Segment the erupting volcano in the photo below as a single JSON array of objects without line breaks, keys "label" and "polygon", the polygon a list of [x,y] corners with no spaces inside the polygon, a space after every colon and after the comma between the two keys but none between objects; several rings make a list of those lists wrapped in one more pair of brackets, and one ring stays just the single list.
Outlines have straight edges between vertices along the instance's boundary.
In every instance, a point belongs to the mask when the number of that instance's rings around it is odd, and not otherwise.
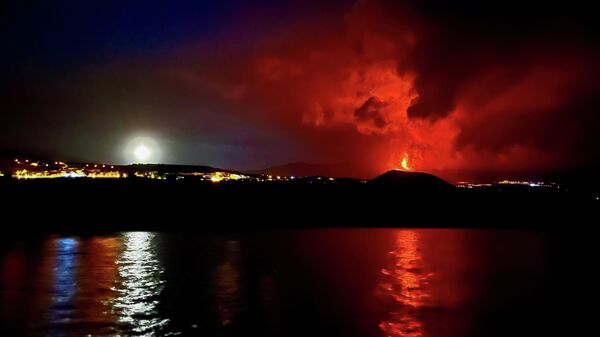
[{"label": "erupting volcano", "polygon": [[[597,145],[600,80],[598,37],[593,28],[597,19],[583,6],[555,6],[548,4],[527,8],[517,1],[496,5],[458,1],[451,4],[425,4],[415,1],[368,0],[303,2],[302,7],[283,3],[225,5],[149,6],[130,8],[131,20],[123,20],[111,9],[88,11],[83,4],[57,5],[65,17],[56,23],[42,8],[13,5],[2,34],[8,48],[4,55],[1,97],[6,115],[2,122],[0,148],[78,160],[119,164],[131,161],[131,156],[123,156],[122,145],[136,135],[149,135],[162,148],[135,160],[170,163],[207,165],[249,171],[300,162],[329,168],[319,173],[368,179],[391,169],[430,172],[454,180],[490,172],[507,178],[522,173],[544,174],[598,167],[600,152]],[[30,41],[44,41],[32,53]],[[140,22],[135,27],[124,22]]]},{"label": "erupting volcano", "polygon": [[405,154],[404,158],[402,159],[401,166],[403,170],[407,171],[411,171],[411,168],[409,168],[408,163],[408,155]]}]

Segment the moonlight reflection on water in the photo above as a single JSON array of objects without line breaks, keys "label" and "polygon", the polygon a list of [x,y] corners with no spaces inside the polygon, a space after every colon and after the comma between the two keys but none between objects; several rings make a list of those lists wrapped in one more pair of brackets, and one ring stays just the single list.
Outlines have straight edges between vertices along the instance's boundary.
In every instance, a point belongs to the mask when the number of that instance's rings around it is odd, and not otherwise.
[{"label": "moonlight reflection on water", "polygon": [[163,268],[158,261],[153,243],[154,233],[142,232],[124,233],[123,240],[123,251],[117,261],[119,275],[122,283],[116,288],[119,294],[112,303],[113,307],[119,312],[119,320],[127,327],[131,328],[137,335],[152,336],[156,330],[168,324],[169,319],[160,317],[157,309],[159,302],[159,298],[165,283],[162,279]]}]

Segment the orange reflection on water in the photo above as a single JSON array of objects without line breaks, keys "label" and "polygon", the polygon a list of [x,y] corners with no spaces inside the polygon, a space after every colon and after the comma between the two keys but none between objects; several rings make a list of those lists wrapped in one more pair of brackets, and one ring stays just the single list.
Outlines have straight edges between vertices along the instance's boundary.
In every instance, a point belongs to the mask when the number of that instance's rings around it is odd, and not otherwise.
[{"label": "orange reflection on water", "polygon": [[154,233],[134,232],[114,237],[93,237],[51,236],[34,246],[18,245],[0,259],[0,324],[0,331],[12,336],[19,335],[48,336],[90,336],[145,335],[149,336],[162,335],[161,327],[167,324],[168,319],[157,316],[158,296],[165,285],[161,275],[163,270],[152,242]]},{"label": "orange reflection on water", "polygon": [[419,234],[411,230],[402,230],[397,232],[394,249],[388,253],[391,260],[389,267],[380,269],[383,279],[379,286],[379,291],[388,302],[389,308],[388,317],[378,325],[386,336],[394,337],[399,336],[416,337],[423,336],[423,324],[419,317],[419,308],[423,307],[431,294],[430,283],[433,274],[427,272],[424,267],[422,253],[419,246]]},{"label": "orange reflection on water", "polygon": [[80,319],[87,324],[92,324],[97,327],[100,331],[105,330],[108,336],[110,327],[116,322],[116,315],[110,308],[109,304],[113,301],[118,294],[115,289],[118,284],[118,271],[116,260],[121,249],[121,240],[117,237],[93,237],[88,239],[82,240],[82,246],[83,253],[81,257],[82,261],[78,275],[79,284],[78,295],[75,302],[76,306],[79,310]]}]

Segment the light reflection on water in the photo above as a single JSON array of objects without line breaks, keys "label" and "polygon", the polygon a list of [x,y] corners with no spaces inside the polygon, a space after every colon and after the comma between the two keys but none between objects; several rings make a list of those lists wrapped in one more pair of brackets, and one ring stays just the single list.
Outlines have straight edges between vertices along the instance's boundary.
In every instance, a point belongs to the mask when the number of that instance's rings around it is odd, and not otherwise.
[{"label": "light reflection on water", "polygon": [[94,326],[94,336],[113,336],[116,331],[114,324],[116,318],[115,313],[111,310],[110,303],[117,295],[115,288],[118,284],[118,271],[116,261],[121,249],[121,241],[119,237],[93,237],[80,239],[79,268],[77,279],[78,289],[75,304],[79,321],[84,325]]},{"label": "light reflection on water", "polygon": [[[141,336],[170,335],[163,327],[170,321],[158,313],[159,297],[166,282],[162,278],[163,268],[160,264],[153,241],[155,233],[135,232],[112,237],[95,237],[87,238],[50,236],[41,244],[39,255],[30,255],[21,247],[5,256],[2,266],[2,320],[7,319],[15,323],[28,324],[31,332],[25,335],[44,336]],[[34,277],[28,280],[21,276],[25,272],[33,272]],[[33,270],[21,270],[27,263]],[[20,310],[19,303],[24,303],[27,307]],[[9,331],[17,334],[21,327]]]},{"label": "light reflection on water", "polygon": [[424,269],[423,257],[419,244],[419,233],[411,230],[401,230],[396,233],[395,247],[388,253],[391,260],[389,267],[380,269],[383,280],[379,285],[379,289],[386,298],[399,305],[391,304],[391,310],[387,318],[378,325],[386,336],[393,337],[399,336],[416,337],[423,336],[423,323],[419,317],[419,309],[426,304],[427,299],[431,296],[430,289],[430,284],[433,274]]},{"label": "light reflection on water", "polygon": [[121,282],[116,288],[118,295],[114,300],[109,303],[118,314],[118,321],[124,325],[126,331],[130,329],[137,335],[144,336],[154,336],[169,322],[168,318],[160,317],[158,311],[159,297],[165,284],[161,276],[164,271],[157,258],[153,241],[155,234],[146,232],[123,233],[123,250],[117,261],[119,275]]},{"label": "light reflection on water", "polygon": [[77,266],[77,257],[78,241],[73,238],[60,238],[55,241],[55,257],[53,291],[51,309],[49,315],[49,323],[53,329],[50,332],[49,336],[60,336],[65,335],[61,327],[74,319],[74,307],[73,303],[77,286],[76,270]]},{"label": "light reflection on water", "polygon": [[[535,328],[540,321],[531,319],[541,306],[524,296],[535,291],[544,279],[536,276],[541,267],[537,256],[543,253],[529,235],[521,233],[493,233],[456,230],[386,230],[367,231],[334,230],[247,236],[225,238],[221,236],[139,232],[124,233],[105,236],[33,238],[14,245],[0,254],[0,336],[167,336],[172,335],[247,336],[251,335],[301,337],[319,335],[354,337],[453,337],[488,336],[516,317]],[[529,305],[529,309],[515,313],[514,307]],[[503,313],[498,320],[501,325],[494,325],[499,307]],[[510,247],[502,255],[494,254],[499,248]],[[479,323],[485,318],[493,323]]]}]

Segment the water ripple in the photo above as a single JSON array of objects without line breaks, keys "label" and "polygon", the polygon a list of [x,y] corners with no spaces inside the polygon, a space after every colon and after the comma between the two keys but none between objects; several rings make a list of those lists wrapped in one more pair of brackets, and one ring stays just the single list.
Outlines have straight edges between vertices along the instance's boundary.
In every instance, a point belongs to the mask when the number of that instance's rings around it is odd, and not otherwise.
[{"label": "water ripple", "polygon": [[125,333],[130,333],[140,336],[154,336],[158,334],[165,334],[161,330],[169,323],[169,319],[161,317],[158,310],[159,297],[165,285],[162,275],[164,271],[158,260],[153,241],[155,234],[146,232],[123,233],[123,250],[117,261],[119,275],[121,282],[114,290],[120,294],[112,301],[112,307],[117,313]]}]

